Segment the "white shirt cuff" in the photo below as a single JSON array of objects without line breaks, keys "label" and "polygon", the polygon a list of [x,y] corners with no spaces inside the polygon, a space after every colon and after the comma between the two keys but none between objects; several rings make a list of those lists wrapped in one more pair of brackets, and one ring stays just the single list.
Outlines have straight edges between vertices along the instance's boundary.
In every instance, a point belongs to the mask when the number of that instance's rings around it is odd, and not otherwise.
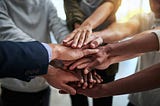
[{"label": "white shirt cuff", "polygon": [[47,44],[46,43],[42,43],[42,44],[46,49],[48,53],[49,59],[49,63],[51,61],[52,57],[52,51],[51,47]]}]

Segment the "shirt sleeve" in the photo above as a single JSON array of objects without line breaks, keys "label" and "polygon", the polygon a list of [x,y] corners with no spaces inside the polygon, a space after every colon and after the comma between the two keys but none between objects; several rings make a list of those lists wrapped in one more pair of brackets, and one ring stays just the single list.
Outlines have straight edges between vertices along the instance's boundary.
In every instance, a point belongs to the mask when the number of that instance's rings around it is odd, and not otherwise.
[{"label": "shirt sleeve", "polygon": [[48,17],[49,27],[51,31],[52,31],[55,38],[58,43],[61,43],[65,37],[69,34],[69,31],[67,27],[66,22],[58,17],[56,8],[54,6],[52,2],[48,0],[47,6],[48,8]]},{"label": "shirt sleeve", "polygon": [[160,30],[155,30],[151,32],[155,33],[156,37],[157,35],[159,46],[159,53],[160,51]]}]

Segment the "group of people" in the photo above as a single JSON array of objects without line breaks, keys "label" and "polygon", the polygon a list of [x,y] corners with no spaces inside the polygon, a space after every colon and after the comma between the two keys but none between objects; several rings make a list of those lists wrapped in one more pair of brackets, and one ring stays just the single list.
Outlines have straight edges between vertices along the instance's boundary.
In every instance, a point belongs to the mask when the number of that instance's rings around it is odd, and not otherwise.
[{"label": "group of people", "polygon": [[[72,106],[88,106],[87,96],[96,98],[93,102],[93,106],[112,106],[112,96],[127,93],[134,93],[129,96],[129,101],[128,106],[159,106],[159,89],[154,88],[159,88],[160,80],[160,64],[159,62],[160,58],[158,50],[160,49],[160,31],[159,27],[160,9],[160,0],[149,0],[152,13],[146,14],[137,14],[126,22],[120,23],[116,21],[115,14],[122,1],[120,0],[64,0],[64,6],[67,18],[66,20],[67,24],[64,23],[57,15],[56,9],[50,0],[0,0],[0,7],[0,54],[0,70],[1,84],[2,92],[1,96],[2,106],[49,106],[50,86],[60,89],[60,93],[67,93],[71,94]],[[118,62],[136,57],[140,55],[137,68],[137,73],[127,77],[114,81],[115,75],[118,69]],[[50,36],[50,32],[54,34],[55,38],[59,44],[51,44]],[[131,39],[119,42],[121,40],[129,36],[133,36]]]}]

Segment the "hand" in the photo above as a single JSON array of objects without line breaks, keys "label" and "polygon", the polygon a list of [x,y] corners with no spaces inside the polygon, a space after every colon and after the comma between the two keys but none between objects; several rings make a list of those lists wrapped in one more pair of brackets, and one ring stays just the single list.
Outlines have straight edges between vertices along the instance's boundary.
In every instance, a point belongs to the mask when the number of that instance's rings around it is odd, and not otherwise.
[{"label": "hand", "polygon": [[50,85],[56,88],[61,89],[70,94],[74,95],[76,94],[76,90],[72,87],[68,85],[68,83],[77,82],[81,79],[80,78],[77,74],[64,71],[60,69],[56,68],[52,67],[54,66],[49,66],[48,68],[48,72],[47,74],[43,76],[47,81]]},{"label": "hand", "polygon": [[52,49],[52,61],[53,59],[64,60],[76,60],[83,57],[88,55],[97,53],[99,50],[97,49],[75,49],[68,47],[63,46],[59,44],[49,44],[49,45]]},{"label": "hand", "polygon": [[84,74],[88,74],[88,72],[89,72],[93,69],[95,68],[98,69],[102,70],[100,69],[106,69],[111,63],[112,65],[112,58],[111,58],[109,53],[110,49],[110,47],[108,46],[102,46],[98,48],[99,50],[99,52],[93,55],[92,55],[89,57],[84,58],[80,59],[71,65],[69,69],[72,70],[76,69],[74,68],[80,69],[84,69]]},{"label": "hand", "polygon": [[[78,81],[78,86],[74,84],[69,84],[73,87],[79,89],[81,88],[82,89],[92,88],[94,85],[99,84],[104,80],[94,71],[93,72],[89,72],[89,74],[87,75],[83,75],[85,74],[80,73],[81,79],[79,83]],[[60,90],[59,93],[64,94],[69,94],[63,90]],[[77,69],[78,73],[82,71],[78,70]]]},{"label": "hand", "polygon": [[80,89],[77,89],[77,94],[82,94],[86,96],[94,98],[98,98],[103,97],[104,92],[103,94],[102,90],[103,92],[102,87],[103,84],[96,84],[96,86],[95,84],[93,88],[82,89],[78,88]]},{"label": "hand", "polygon": [[76,74],[77,72],[79,74],[81,79],[79,83],[78,81],[78,87],[81,87],[82,89],[91,88],[95,85],[93,84],[97,84],[103,82],[103,80],[96,72],[96,71],[89,72],[86,76],[86,74],[83,74],[82,70],[76,70]]},{"label": "hand", "polygon": [[91,36],[92,32],[92,26],[89,24],[87,24],[83,25],[83,24],[77,28],[63,40],[63,44],[67,46],[70,46],[74,48],[80,48],[84,45],[87,45],[89,36]]},{"label": "hand", "polygon": [[87,41],[87,45],[89,43],[90,48],[96,48],[102,44],[103,42],[103,38],[98,35],[98,32],[94,32],[93,34],[92,32],[92,35],[88,37]]}]

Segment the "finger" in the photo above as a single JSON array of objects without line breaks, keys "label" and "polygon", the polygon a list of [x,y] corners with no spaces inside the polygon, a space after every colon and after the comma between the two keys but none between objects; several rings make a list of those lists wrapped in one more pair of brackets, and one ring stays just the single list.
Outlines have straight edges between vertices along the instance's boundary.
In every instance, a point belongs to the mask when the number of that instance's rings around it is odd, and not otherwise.
[{"label": "finger", "polygon": [[89,49],[90,47],[90,45],[83,45],[82,49]]},{"label": "finger", "polygon": [[75,35],[73,40],[72,45],[73,48],[77,48],[77,45],[80,38],[81,32],[82,31],[78,31]]},{"label": "finger", "polygon": [[89,61],[89,59],[85,58],[79,60],[77,60],[79,61],[74,63],[68,68],[71,70],[73,70],[80,65],[84,63],[90,62]]},{"label": "finger", "polygon": [[88,87],[91,88],[93,88],[94,82],[90,83],[89,83]]},{"label": "finger", "polygon": [[62,90],[63,90],[68,93],[72,95],[75,95],[76,94],[76,90],[72,87],[66,84],[65,84],[63,85],[62,86]]},{"label": "finger", "polygon": [[79,76],[79,80],[78,85],[80,83],[84,83],[83,75],[81,70],[76,69],[76,72]]},{"label": "finger", "polygon": [[92,72],[89,72],[88,77],[89,82],[92,83],[93,83],[93,79]]},{"label": "finger", "polygon": [[75,30],[67,36],[66,37],[63,41],[65,43],[70,41],[71,39],[72,41],[74,37],[77,32],[77,30]]},{"label": "finger", "polygon": [[82,50],[82,51],[84,55],[85,56],[97,53],[99,52],[99,49],[86,49]]},{"label": "finger", "polygon": [[86,45],[90,42],[87,42],[89,38],[90,35],[91,37],[92,31],[87,31],[86,34],[85,38],[84,45]]},{"label": "finger", "polygon": [[81,48],[83,45],[85,38],[86,31],[82,31],[82,33],[79,39],[78,46],[78,48]]},{"label": "finger", "polygon": [[102,83],[103,81],[103,80],[100,75],[96,74],[96,76]]},{"label": "finger", "polygon": [[68,67],[69,66],[75,62],[76,61],[63,61],[64,66]]},{"label": "finger", "polygon": [[73,40],[71,40],[67,42],[63,42],[63,46],[64,44],[65,46],[70,47],[73,42]]},{"label": "finger", "polygon": [[87,40],[86,38],[86,44],[88,44],[96,38],[96,36],[92,35],[91,34]]},{"label": "finger", "polygon": [[93,76],[93,78],[97,81],[95,82],[99,84],[100,82],[101,84],[101,82],[97,76]]},{"label": "finger", "polygon": [[80,82],[79,81],[77,86],[80,87],[82,86]]},{"label": "finger", "polygon": [[87,63],[91,61],[89,61],[85,63],[77,66],[78,69],[83,69],[87,67],[89,63]]},{"label": "finger", "polygon": [[101,79],[99,79],[98,75],[94,70],[94,73],[93,77],[96,81],[96,83],[101,83]]},{"label": "finger", "polygon": [[96,61],[91,62],[84,70],[84,74],[88,74],[93,68],[94,70],[95,65],[96,67],[99,62],[95,60]]},{"label": "finger", "polygon": [[80,77],[80,83],[84,83],[83,75],[81,70],[77,70],[77,73]]},{"label": "finger", "polygon": [[90,47],[92,48],[96,48],[97,47],[103,43],[103,39],[100,37],[97,38],[90,43]]},{"label": "finger", "polygon": [[88,80],[89,82],[88,87],[91,88],[93,87],[94,82],[92,74],[92,73],[91,71],[88,75]]},{"label": "finger", "polygon": [[82,87],[84,89],[86,89],[88,85],[88,80],[87,75],[84,75],[84,83]]}]

